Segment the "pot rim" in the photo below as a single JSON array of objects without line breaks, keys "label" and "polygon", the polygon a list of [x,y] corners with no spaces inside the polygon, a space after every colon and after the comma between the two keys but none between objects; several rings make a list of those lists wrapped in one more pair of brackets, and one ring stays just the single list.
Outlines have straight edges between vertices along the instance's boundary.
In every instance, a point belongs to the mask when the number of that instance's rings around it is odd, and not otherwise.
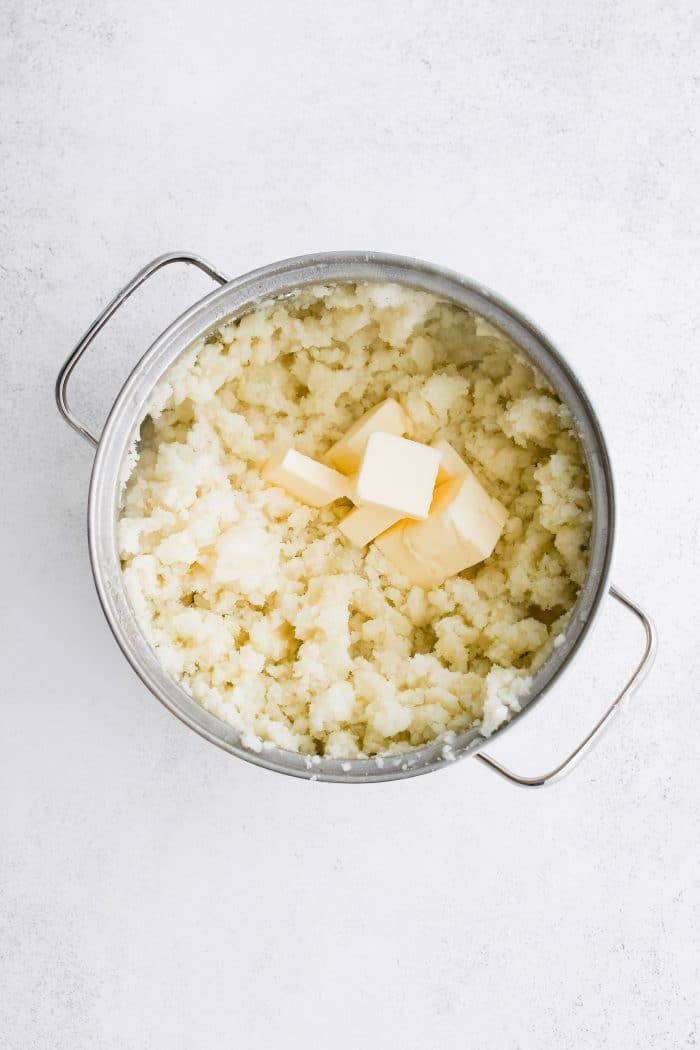
[{"label": "pot rim", "polygon": [[263,300],[280,297],[307,285],[349,283],[358,281],[397,283],[429,292],[473,310],[505,332],[545,374],[571,412],[586,458],[593,500],[593,518],[587,574],[571,614],[562,645],[553,650],[533,678],[519,710],[487,740],[503,733],[552,687],[580,649],[598,613],[608,587],[615,533],[615,502],[612,470],[605,440],[595,410],[576,375],[551,340],[528,317],[502,297],[454,271],[419,260],[384,253],[345,251],[302,255],[257,268],[220,286],[177,317],[154,341],[133,368],[112,405],[94,459],[88,499],[88,538],[91,566],[100,602],[113,635],[137,675],[164,706],[201,736],[239,758],[279,773],[327,782],[366,783],[406,778],[430,772],[476,751],[487,742],[476,726],[454,737],[447,748],[444,736],[426,745],[399,754],[347,760],[306,756],[266,745],[258,752],[242,743],[240,732],[199,706],[176,680],[166,673],[136,623],[124,590],[114,532],[124,461],[156,383],[180,355],[222,321],[251,311]]}]

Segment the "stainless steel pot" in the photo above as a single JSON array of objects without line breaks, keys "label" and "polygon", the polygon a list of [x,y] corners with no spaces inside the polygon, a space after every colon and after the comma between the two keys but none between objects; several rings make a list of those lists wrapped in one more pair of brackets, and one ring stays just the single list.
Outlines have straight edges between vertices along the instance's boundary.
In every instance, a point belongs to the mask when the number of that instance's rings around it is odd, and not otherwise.
[{"label": "stainless steel pot", "polygon": [[[326,781],[361,783],[398,779],[432,771],[444,765],[444,743],[439,740],[406,754],[348,762],[330,758],[309,759],[274,747],[256,753],[241,745],[238,732],[203,709],[166,673],[138,627],[125,594],[116,540],[122,467],[158,379],[190,344],[223,321],[249,312],[260,300],[283,295],[307,284],[352,281],[395,282],[429,292],[474,311],[505,332],[542,371],[571,412],[585,452],[592,487],[593,517],[589,569],[561,646],[555,649],[534,677],[529,692],[522,701],[522,713],[546,692],[580,649],[607,592],[639,618],[645,633],[644,652],[625,687],[584,740],[554,769],[539,777],[522,777],[477,750],[485,743],[477,727],[461,734],[452,743],[450,758],[461,758],[470,753],[513,782],[531,787],[545,784],[565,773],[594,741],[651,666],[657,644],[653,624],[641,608],[609,584],[615,521],[613,481],[608,454],[596,414],[573,372],[551,342],[516,309],[492,293],[453,272],[415,260],[376,253],[339,252],[309,255],[275,263],[230,281],[202,259],[189,253],[169,253],[150,262],[120,291],[88,329],[60,371],[56,386],[57,405],[65,420],[97,449],[89,487],[88,541],[93,574],[101,604],[115,638],[138,676],[168,709],[205,738],[238,757],[278,772]],[[185,312],[162,333],[142,357],[120,390],[99,439],[82,425],[67,406],[67,385],[76,364],[105,323],[139,286],[162,267],[179,262],[199,267],[221,286]]]}]

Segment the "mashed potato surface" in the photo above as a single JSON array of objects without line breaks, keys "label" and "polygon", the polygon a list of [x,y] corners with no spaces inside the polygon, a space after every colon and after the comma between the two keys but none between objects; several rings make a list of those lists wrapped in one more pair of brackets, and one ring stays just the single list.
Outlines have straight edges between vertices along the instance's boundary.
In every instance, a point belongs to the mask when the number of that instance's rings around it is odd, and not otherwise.
[{"label": "mashed potato surface", "polygon": [[[167,671],[207,710],[238,728],[251,748],[267,742],[289,750],[347,758],[408,749],[479,723],[486,736],[508,718],[562,630],[585,575],[591,515],[587,470],[569,413],[544,379],[507,339],[474,315],[425,293],[385,283],[316,287],[264,304],[199,341],[164,375],[142,427],[136,465],[125,488],[118,532],[125,585],[136,618]],[[425,442],[444,437],[468,461],[486,489],[509,509],[504,532],[491,558],[428,592],[410,584],[374,546],[353,548],[335,526],[351,505],[346,501],[315,510],[261,480],[261,468],[272,454],[290,445],[318,459],[366,409],[390,396],[399,400],[413,423],[410,437]]]}]

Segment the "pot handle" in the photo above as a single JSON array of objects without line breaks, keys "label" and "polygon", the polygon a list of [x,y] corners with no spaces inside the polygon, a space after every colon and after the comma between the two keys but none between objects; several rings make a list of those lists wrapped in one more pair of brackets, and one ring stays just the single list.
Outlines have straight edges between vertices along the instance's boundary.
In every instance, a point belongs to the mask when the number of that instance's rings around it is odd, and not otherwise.
[{"label": "pot handle", "polygon": [[220,284],[225,284],[229,280],[203,259],[195,254],[184,252],[171,252],[157,257],[141,269],[114,297],[92,323],[69,356],[60,371],[56,382],[55,393],[58,409],[65,421],[91,445],[97,447],[99,440],[74,416],[67,403],[67,390],[68,382],[78,362],[103,327],[124,302],[152,275],[167,265],[180,262],[190,265],[194,265]]},{"label": "pot handle", "polygon": [[652,621],[642,608],[615,587],[611,585],[609,594],[635,615],[642,624],[645,634],[645,646],[643,654],[626,684],[589,733],[563,761],[549,772],[543,775],[531,777],[522,776],[510,770],[488,755],[480,752],[475,757],[505,778],[519,786],[538,787],[550,784],[568,774],[581,757],[600,740],[603,730],[607,728],[621,708],[623,701],[632,694],[645,678],[653,663],[657,647],[657,633]]}]

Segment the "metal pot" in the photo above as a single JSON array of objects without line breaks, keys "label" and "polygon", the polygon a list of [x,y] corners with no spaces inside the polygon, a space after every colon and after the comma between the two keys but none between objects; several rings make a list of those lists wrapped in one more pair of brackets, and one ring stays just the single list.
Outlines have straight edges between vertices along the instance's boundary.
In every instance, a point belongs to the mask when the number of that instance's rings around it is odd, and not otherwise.
[{"label": "metal pot", "polygon": [[[607,592],[639,618],[645,633],[645,649],[629,681],[585,739],[554,769],[539,777],[523,777],[507,769],[481,751],[475,756],[512,781],[529,786],[542,785],[565,773],[592,743],[652,665],[656,643],[653,625],[641,608],[609,584],[615,521],[613,481],[608,454],[598,420],[576,376],[549,340],[516,309],[492,293],[453,272],[415,260],[376,253],[341,252],[309,255],[272,264],[230,281],[202,259],[188,253],[169,253],[150,262],[121,290],[89,328],[61,369],[56,386],[57,405],[65,420],[97,449],[89,490],[88,537],[92,569],[100,601],[113,634],[136,673],[165,706],[199,734],[235,756],[277,772],[326,781],[364,783],[405,778],[438,769],[445,763],[442,740],[399,755],[348,761],[330,758],[313,759],[272,747],[256,753],[241,745],[238,731],[201,708],[163,668],[138,627],[125,594],[116,541],[116,526],[124,461],[158,380],[188,346],[223,321],[249,312],[260,300],[283,295],[308,284],[353,281],[394,282],[435,294],[459,306],[469,308],[505,332],[542,371],[571,412],[584,449],[591,481],[593,521],[588,572],[563,639],[533,678],[531,688],[522,701],[522,714],[552,685],[580,649]],[[221,285],[175,320],[153,343],[128,377],[114,403],[100,438],[93,436],[68,409],[66,386],[75,366],[98,332],[126,299],[157,270],[176,262],[195,265]],[[452,743],[450,758],[460,758],[477,751],[485,742],[477,727],[460,734]]]}]

